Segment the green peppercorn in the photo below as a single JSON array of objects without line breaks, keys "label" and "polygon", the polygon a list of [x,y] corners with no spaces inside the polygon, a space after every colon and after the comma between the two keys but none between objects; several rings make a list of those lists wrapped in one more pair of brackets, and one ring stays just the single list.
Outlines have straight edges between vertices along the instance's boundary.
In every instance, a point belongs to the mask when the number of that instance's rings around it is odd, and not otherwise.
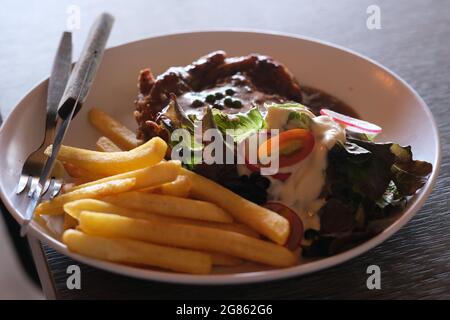
[{"label": "green peppercorn", "polygon": [[204,103],[201,100],[197,99],[195,100],[191,103],[191,107],[194,108],[198,108],[202,106],[203,106]]},{"label": "green peppercorn", "polygon": [[220,92],[218,92],[215,94],[215,98],[218,100],[223,99],[224,98],[224,94]]},{"label": "green peppercorn", "polygon": [[233,103],[233,108],[241,108],[242,106],[242,102],[239,100],[234,100]]},{"label": "green peppercorn", "polygon": [[233,96],[235,93],[236,92],[232,89],[230,88],[225,91],[226,95],[231,96]]},{"label": "green peppercorn", "polygon": [[233,100],[232,99],[228,97],[229,98],[225,98],[224,101],[225,106],[230,107],[232,107],[233,103]]},{"label": "green peppercorn", "polygon": [[215,102],[216,99],[215,96],[216,95],[210,94],[206,96],[205,100],[206,102],[211,104]]}]

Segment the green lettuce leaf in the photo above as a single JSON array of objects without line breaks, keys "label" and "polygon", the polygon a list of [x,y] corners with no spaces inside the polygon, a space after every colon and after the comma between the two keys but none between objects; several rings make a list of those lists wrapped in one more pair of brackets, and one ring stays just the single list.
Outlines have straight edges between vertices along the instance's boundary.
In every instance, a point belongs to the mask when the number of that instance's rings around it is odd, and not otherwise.
[{"label": "green lettuce leaf", "polygon": [[353,142],[366,149],[372,153],[374,158],[388,166],[389,166],[389,172],[384,172],[385,176],[389,174],[391,179],[396,186],[401,197],[414,195],[426,182],[432,171],[432,165],[427,162],[413,159],[412,151],[410,146],[405,147],[392,143],[376,143],[367,141],[363,141],[354,139]]},{"label": "green lettuce leaf", "polygon": [[432,170],[432,165],[428,162],[417,160],[413,160],[412,157],[411,147],[402,147],[397,144],[393,144],[391,147],[391,152],[396,155],[396,161],[391,169],[394,175],[394,181],[401,195],[409,196],[413,194],[426,183],[428,177]]},{"label": "green lettuce leaf", "polygon": [[255,133],[259,130],[264,128],[265,124],[264,118],[260,111],[256,107],[244,114],[228,115],[216,109],[213,109],[213,116],[218,129],[225,135],[227,130],[233,130],[228,133],[233,139],[235,142],[240,143],[248,137]]},{"label": "green lettuce leaf", "polygon": [[201,162],[201,156],[198,151],[202,151],[203,145],[199,142],[197,142],[194,135],[195,131],[195,118],[189,118],[177,102],[176,96],[173,95],[168,105],[160,112],[159,119],[166,129],[171,133],[177,129],[186,129],[190,135],[190,143],[184,139],[181,141],[174,141],[171,136],[169,143],[172,148],[177,148],[185,150],[189,150],[190,156],[187,161],[183,161],[183,165],[190,169],[192,169],[197,164]]},{"label": "green lettuce leaf", "polygon": [[265,104],[265,107],[268,108],[272,106],[273,106],[281,108],[292,108],[303,109],[306,111],[310,112],[309,108],[299,103],[293,102],[289,102],[287,103],[275,103]]},{"label": "green lettuce leaf", "polygon": [[159,113],[158,118],[163,124],[170,133],[177,129],[184,128],[190,131],[194,132],[194,123],[193,119],[189,118],[184,111],[179,105],[175,95],[171,95],[171,99],[168,105]]},{"label": "green lettuce leaf", "polygon": [[390,181],[388,187],[380,199],[376,201],[376,205],[381,209],[385,209],[389,206],[398,204],[398,203],[402,198],[399,193],[398,189],[393,181]]},{"label": "green lettuce leaf", "polygon": [[309,129],[311,128],[312,120],[311,116],[303,112],[293,111],[289,113],[287,124],[290,127],[305,129]]}]

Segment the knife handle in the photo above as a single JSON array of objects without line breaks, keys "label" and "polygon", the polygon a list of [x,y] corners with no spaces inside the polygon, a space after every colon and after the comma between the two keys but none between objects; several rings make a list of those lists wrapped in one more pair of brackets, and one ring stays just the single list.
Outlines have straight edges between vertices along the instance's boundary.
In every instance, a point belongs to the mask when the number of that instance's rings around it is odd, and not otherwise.
[{"label": "knife handle", "polygon": [[64,92],[71,72],[72,64],[72,33],[68,32],[63,32],[53,64],[51,75],[49,79],[47,99],[47,109],[46,128],[54,128],[56,125],[58,107]]},{"label": "knife handle", "polygon": [[95,21],[90,30],[89,34],[82,51],[80,57],[71,74],[60,104],[58,110],[58,114],[62,119],[66,119],[72,112],[75,107],[74,115],[78,112],[85,100],[90,88],[103,55],[107,40],[110,34],[114,20],[110,14],[102,13]]}]

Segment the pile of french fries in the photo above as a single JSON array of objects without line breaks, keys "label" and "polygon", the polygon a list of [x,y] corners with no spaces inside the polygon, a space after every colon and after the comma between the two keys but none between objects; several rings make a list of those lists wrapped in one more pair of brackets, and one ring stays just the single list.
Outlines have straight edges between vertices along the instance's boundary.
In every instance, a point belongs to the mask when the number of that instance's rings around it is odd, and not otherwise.
[{"label": "pile of french fries", "polygon": [[[214,266],[235,266],[247,261],[278,267],[287,267],[297,264],[298,257],[283,246],[289,236],[290,228],[288,221],[276,213],[248,201],[216,183],[182,167],[178,161],[164,161],[168,146],[161,138],[154,138],[142,144],[137,140],[133,132],[104,112],[93,108],[89,115],[90,122],[104,135],[97,140],[97,151],[62,146],[57,157],[73,180],[65,185],[63,193],[50,201],[44,201],[36,209],[36,217],[64,215],[64,233],[60,236],[71,251],[94,258],[136,266],[153,267],[191,274],[209,274]],[[51,147],[45,152],[50,155]]]}]

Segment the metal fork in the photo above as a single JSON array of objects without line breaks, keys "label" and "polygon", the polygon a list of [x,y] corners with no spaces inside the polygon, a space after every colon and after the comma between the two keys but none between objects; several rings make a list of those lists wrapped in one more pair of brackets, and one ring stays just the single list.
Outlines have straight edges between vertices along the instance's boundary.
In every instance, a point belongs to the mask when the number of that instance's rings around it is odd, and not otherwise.
[{"label": "metal fork", "polygon": [[[57,123],[57,112],[58,106],[64,92],[71,71],[72,51],[72,34],[69,32],[64,32],[61,38],[56,56],[54,60],[51,75],[49,80],[47,96],[46,125],[44,138],[39,148],[30,154],[24,164],[22,170],[17,187],[16,192],[18,194],[22,193],[29,185],[28,197],[31,197],[37,186],[41,172],[48,157],[44,153],[45,149],[53,142],[55,135],[55,131]],[[45,183],[43,194],[50,190],[50,197],[53,198],[60,192],[62,185],[62,176],[53,176]]]}]

